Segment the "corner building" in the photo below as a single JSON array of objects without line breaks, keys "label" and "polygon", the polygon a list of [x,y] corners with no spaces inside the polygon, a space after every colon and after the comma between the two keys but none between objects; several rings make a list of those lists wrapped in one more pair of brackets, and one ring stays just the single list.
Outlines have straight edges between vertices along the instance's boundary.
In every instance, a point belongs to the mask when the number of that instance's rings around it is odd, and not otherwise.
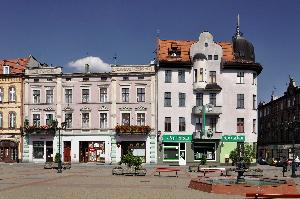
[{"label": "corner building", "polygon": [[209,162],[215,162],[224,163],[229,161],[229,153],[239,144],[244,143],[252,145],[256,148],[257,133],[257,112],[256,108],[257,100],[257,77],[262,70],[261,64],[255,62],[255,57],[253,45],[243,37],[238,24],[236,32],[231,42],[215,42],[211,33],[207,32],[202,32],[197,41],[159,40],[157,52],[157,90],[158,96],[157,105],[158,109],[157,118],[158,152],[158,162],[167,164],[174,163],[181,165],[192,163],[199,162],[204,154]]}]

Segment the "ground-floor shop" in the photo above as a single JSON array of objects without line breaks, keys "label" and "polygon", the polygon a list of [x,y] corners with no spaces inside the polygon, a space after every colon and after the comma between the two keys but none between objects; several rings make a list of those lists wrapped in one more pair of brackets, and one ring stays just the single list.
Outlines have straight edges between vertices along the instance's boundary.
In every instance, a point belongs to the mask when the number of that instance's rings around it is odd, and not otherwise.
[{"label": "ground-floor shop", "polygon": [[113,151],[115,154],[115,163],[117,163],[121,161],[121,157],[129,152],[129,151],[133,153],[134,156],[137,156],[141,158],[143,162],[149,164],[156,163],[156,140],[155,136],[145,135],[116,135],[115,140],[115,147]]},{"label": "ground-floor shop", "polygon": [[[291,144],[284,144],[280,145],[274,145],[258,146],[257,155],[258,155],[258,159],[264,159],[268,161],[270,161],[275,158],[279,158],[282,159],[284,158],[293,159],[293,145]],[[295,152],[294,156],[296,157],[299,156],[300,158],[300,144],[295,144],[294,146]]]},{"label": "ground-floor shop", "polygon": [[158,144],[158,163],[169,164],[174,164],[185,165],[191,163],[199,163],[204,155],[208,162],[219,162],[219,143],[220,143],[218,139],[200,139],[194,140],[192,135],[174,135],[164,134]]},{"label": "ground-floor shop", "polygon": [[19,151],[21,148],[19,139],[9,138],[4,138],[0,139],[0,162],[4,162],[8,163],[17,162],[22,158],[20,156],[21,152],[22,151]]}]

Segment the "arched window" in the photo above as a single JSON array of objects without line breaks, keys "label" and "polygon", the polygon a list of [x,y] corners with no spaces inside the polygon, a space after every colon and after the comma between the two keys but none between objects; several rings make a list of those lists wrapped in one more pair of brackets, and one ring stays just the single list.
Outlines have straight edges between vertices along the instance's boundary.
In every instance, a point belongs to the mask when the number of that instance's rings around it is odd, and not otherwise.
[{"label": "arched window", "polygon": [[4,88],[0,87],[0,103],[2,103],[4,98],[4,94],[3,89]]},{"label": "arched window", "polygon": [[14,112],[9,112],[9,128],[16,128],[16,113]]},{"label": "arched window", "polygon": [[10,87],[9,90],[9,101],[11,102],[15,102],[16,100],[16,91],[15,87]]},{"label": "arched window", "polygon": [[3,128],[3,114],[4,113],[0,112],[0,128]]}]

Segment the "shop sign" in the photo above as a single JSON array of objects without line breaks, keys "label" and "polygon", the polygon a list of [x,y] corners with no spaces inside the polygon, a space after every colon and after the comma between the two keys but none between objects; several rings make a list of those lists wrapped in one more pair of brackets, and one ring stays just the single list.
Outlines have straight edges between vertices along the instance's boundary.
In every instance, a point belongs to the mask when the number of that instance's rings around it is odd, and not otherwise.
[{"label": "shop sign", "polygon": [[163,135],[162,137],[162,141],[165,142],[191,142],[192,140],[192,135]]},{"label": "shop sign", "polygon": [[223,135],[221,141],[224,142],[245,142],[245,136],[243,135],[237,135],[239,136],[235,135]]}]

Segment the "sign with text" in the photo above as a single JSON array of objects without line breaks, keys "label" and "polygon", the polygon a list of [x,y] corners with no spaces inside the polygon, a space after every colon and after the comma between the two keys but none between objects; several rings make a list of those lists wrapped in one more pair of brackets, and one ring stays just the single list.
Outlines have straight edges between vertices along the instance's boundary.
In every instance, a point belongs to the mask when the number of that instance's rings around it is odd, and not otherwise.
[{"label": "sign with text", "polygon": [[245,136],[243,135],[237,135],[239,136],[235,135],[223,135],[221,141],[224,142],[245,142]]},{"label": "sign with text", "polygon": [[162,137],[162,141],[165,142],[191,142],[192,140],[192,135],[163,135]]}]

